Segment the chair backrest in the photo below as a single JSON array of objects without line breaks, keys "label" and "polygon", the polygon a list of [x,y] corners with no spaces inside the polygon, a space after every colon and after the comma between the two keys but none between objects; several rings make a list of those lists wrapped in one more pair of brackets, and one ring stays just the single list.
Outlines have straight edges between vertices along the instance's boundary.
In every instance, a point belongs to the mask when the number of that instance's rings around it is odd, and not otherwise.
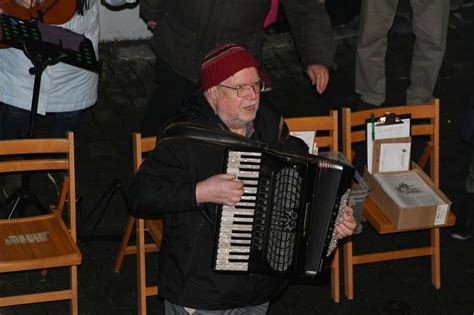
[{"label": "chair backrest", "polygon": [[133,164],[133,168],[134,173],[137,172],[144,159],[144,153],[150,152],[156,147],[156,143],[157,137],[155,136],[147,137],[143,138],[140,133],[133,133],[133,157],[134,155]]},{"label": "chair backrest", "polygon": [[[75,200],[75,190],[74,137],[72,132],[69,131],[66,138],[36,139],[30,139],[8,140],[0,141],[0,157],[3,157],[0,161],[0,173],[40,171],[61,170],[67,172],[69,179],[67,182],[69,184],[68,193],[69,200]],[[74,241],[76,241],[76,213],[75,202],[69,202],[69,228]]]},{"label": "chair backrest", "polygon": [[430,163],[430,176],[435,185],[439,186],[439,99],[433,99],[432,103],[418,105],[387,107],[383,107],[374,109],[355,112],[351,112],[351,108],[342,108],[342,115],[343,152],[351,162],[353,158],[352,144],[359,142],[366,141],[366,131],[364,127],[366,124],[366,120],[370,118],[373,112],[375,117],[379,117],[388,112],[400,115],[411,114],[411,137],[422,136],[429,136],[429,141],[421,158],[419,164],[423,164],[429,157]]},{"label": "chair backrest", "polygon": [[327,116],[313,116],[289,118],[285,118],[285,121],[290,131],[316,131],[314,142],[318,148],[328,148],[329,151],[338,151],[338,112],[332,109]]}]

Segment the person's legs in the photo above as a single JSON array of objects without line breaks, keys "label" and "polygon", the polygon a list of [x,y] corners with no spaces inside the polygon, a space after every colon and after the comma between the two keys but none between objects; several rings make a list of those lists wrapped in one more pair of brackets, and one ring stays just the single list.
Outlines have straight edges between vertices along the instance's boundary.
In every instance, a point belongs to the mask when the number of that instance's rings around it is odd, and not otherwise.
[{"label": "person's legs", "polygon": [[53,123],[50,130],[50,136],[53,137],[62,138],[66,136],[67,131],[71,131],[74,132],[74,140],[76,148],[79,142],[81,115],[81,110],[76,111],[67,112],[55,113],[50,114],[54,116]]},{"label": "person's legs", "polygon": [[446,44],[447,28],[449,20],[449,10],[450,6],[449,1],[443,0],[410,0],[413,12],[413,32],[416,37],[414,45],[410,75],[411,84],[407,91],[407,104],[419,104],[432,102],[433,92],[441,65],[445,54]]},{"label": "person's legs", "polygon": [[473,208],[474,200],[474,194],[469,193],[464,196],[461,202],[457,203],[456,210],[456,223],[454,227],[450,232],[450,236],[455,239],[460,240],[466,240],[471,238],[474,233],[474,206]]},{"label": "person's legs", "polygon": [[361,94],[361,100],[367,103],[375,105],[380,105],[385,101],[386,93],[385,60],[387,45],[387,35],[392,25],[397,8],[398,0],[362,0],[361,7],[359,35],[357,45],[355,80],[355,89],[358,94]]},{"label": "person's legs", "polygon": [[26,137],[28,133],[28,128],[30,113],[29,111],[17,108],[13,106],[6,104],[0,102],[0,136],[1,136],[0,140],[6,140],[22,138]]},{"label": "person's legs", "polygon": [[[74,134],[74,146],[77,151],[80,141],[80,126],[82,109],[77,111],[54,113],[47,114],[53,116],[53,122],[50,128],[49,132],[49,136],[53,138],[65,138],[68,131],[72,131]],[[60,187],[64,177],[67,173],[60,171],[62,172],[48,172],[47,175],[51,183],[53,188],[58,196],[60,192]],[[77,179],[78,175],[76,175],[76,201],[80,200],[79,185]],[[76,163],[76,168],[78,166]]]},{"label": "person's legs", "polygon": [[[0,140],[10,140],[27,137],[30,113],[29,111],[17,108],[13,106],[0,102]],[[3,186],[2,192],[5,198],[9,197],[12,194],[21,186],[21,174],[9,174],[1,176],[0,181],[1,186]]]},{"label": "person's legs", "polygon": [[150,99],[142,121],[140,131],[143,136],[156,136],[163,125],[178,112],[178,109],[183,100],[193,93],[198,87],[198,86],[175,72],[165,63],[158,58],[156,59],[156,78],[157,86]]}]

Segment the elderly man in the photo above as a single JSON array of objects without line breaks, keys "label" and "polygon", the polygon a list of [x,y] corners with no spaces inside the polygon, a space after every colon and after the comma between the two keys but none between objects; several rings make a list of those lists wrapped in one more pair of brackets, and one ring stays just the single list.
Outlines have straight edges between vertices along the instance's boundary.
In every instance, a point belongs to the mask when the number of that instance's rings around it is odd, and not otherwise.
[{"label": "elderly man", "polygon": [[[165,312],[171,314],[265,314],[270,300],[276,297],[285,287],[287,281],[272,276],[252,274],[239,275],[215,273],[211,268],[214,248],[215,210],[218,204],[232,205],[238,202],[243,194],[243,183],[235,179],[234,175],[222,174],[222,161],[225,149],[221,147],[204,145],[193,142],[183,143],[165,141],[158,144],[155,151],[147,158],[131,182],[129,204],[132,215],[144,217],[162,217],[164,221],[164,231],[159,264],[159,279],[160,295],[165,298]],[[261,81],[258,74],[256,61],[251,54],[242,48],[234,45],[224,45],[208,54],[202,66],[202,88],[204,94],[196,95],[189,106],[183,106],[181,114],[174,120],[197,123],[225,130],[284,149],[286,139],[282,139],[281,132],[282,117],[271,107],[260,102]],[[343,223],[336,227],[339,238],[352,234],[355,224],[351,209],[347,208]]]}]

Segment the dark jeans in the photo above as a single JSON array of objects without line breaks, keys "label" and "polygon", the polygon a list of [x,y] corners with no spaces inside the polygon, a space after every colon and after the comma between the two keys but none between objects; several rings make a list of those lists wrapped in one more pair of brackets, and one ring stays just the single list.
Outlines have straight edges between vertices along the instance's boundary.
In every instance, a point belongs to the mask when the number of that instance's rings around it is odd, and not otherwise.
[{"label": "dark jeans", "polygon": [[[30,111],[17,108],[0,102],[0,140],[16,139],[21,138],[25,138],[28,136],[29,130]],[[49,137],[65,137],[68,130],[74,132],[76,146],[79,142],[79,137],[80,115],[81,111],[71,111],[73,112],[49,113],[53,118],[48,134]]]},{"label": "dark jeans", "polygon": [[141,132],[143,136],[153,136],[158,135],[161,129],[170,118],[177,114],[180,104],[195,91],[200,87],[172,70],[169,65],[157,58],[156,63],[156,80],[157,86],[150,99],[141,124]]}]

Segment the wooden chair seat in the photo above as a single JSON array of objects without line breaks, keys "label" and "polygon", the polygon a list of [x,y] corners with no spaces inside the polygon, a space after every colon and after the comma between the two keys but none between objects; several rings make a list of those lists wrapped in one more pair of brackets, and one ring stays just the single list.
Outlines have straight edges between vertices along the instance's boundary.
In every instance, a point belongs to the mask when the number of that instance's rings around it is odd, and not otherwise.
[{"label": "wooden chair seat", "polygon": [[[143,246],[146,253],[157,252],[160,250],[161,241],[162,237],[162,233],[163,227],[162,220],[158,219],[154,220],[148,219],[144,221],[144,231],[150,235],[154,242],[152,243],[147,243]],[[136,222],[136,218],[130,216],[127,220],[127,224],[124,233],[126,242],[122,241],[121,245],[126,247],[119,249],[119,254],[116,258],[114,270],[117,274],[119,272],[125,255],[132,255],[137,253],[137,249],[136,245],[127,245]]]},{"label": "wooden chair seat", "polygon": [[161,219],[157,219],[151,220],[153,219],[147,219],[149,220],[145,220],[145,229],[149,234],[151,236],[155,243],[153,244],[155,245],[157,250],[159,251],[161,244],[163,227],[163,223]]},{"label": "wooden chair seat", "polygon": [[0,221],[0,272],[5,272],[37,269],[59,267],[74,265],[79,265],[81,261],[81,254],[79,249],[70,234],[64,222],[55,214],[48,214],[39,216]]}]

